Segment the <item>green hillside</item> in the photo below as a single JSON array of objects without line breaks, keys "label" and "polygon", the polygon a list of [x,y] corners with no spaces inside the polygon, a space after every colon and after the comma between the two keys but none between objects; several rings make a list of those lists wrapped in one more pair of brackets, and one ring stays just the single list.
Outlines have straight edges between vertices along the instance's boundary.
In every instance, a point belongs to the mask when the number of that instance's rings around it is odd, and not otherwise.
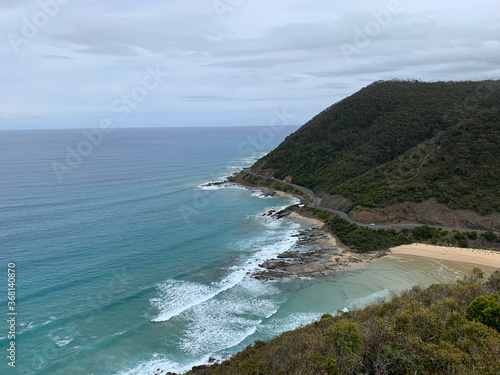
[{"label": "green hillside", "polygon": [[342,194],[353,199],[355,205],[372,206],[381,206],[406,201],[420,201],[433,197],[453,208],[471,209],[486,215],[494,210],[500,211],[500,107],[488,110],[483,110],[471,118],[443,131],[440,135],[419,145],[393,160],[333,188],[330,192]]},{"label": "green hillside", "polygon": [[191,371],[187,375],[281,375],[292,374],[297,375],[408,374],[441,374],[445,375],[500,374],[500,307],[497,294],[500,290],[500,271],[495,272],[488,280],[483,280],[481,271],[477,270],[464,280],[450,285],[433,285],[426,289],[415,287],[390,301],[336,316],[324,315],[320,321],[281,335],[267,342],[257,342],[223,363],[208,367],[202,366]]},{"label": "green hillside", "polygon": [[374,83],[322,112],[289,137],[276,149],[255,164],[252,170],[283,179],[289,175],[294,183],[311,188],[317,193],[335,193],[350,198],[354,206],[381,207],[394,203],[408,201],[417,202],[433,197],[453,208],[472,209],[482,214],[500,210],[500,113],[500,81],[427,83],[416,81],[387,81]]}]

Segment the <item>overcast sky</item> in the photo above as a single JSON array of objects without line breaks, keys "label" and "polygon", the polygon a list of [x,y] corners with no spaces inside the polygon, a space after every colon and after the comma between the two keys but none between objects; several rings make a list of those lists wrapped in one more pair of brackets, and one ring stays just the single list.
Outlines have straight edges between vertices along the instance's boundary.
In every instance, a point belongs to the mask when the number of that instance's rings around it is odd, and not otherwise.
[{"label": "overcast sky", "polygon": [[97,127],[104,116],[111,118],[121,127],[172,126],[267,125],[279,110],[295,116],[291,123],[302,124],[322,110],[376,80],[415,78],[426,81],[500,79],[500,2],[495,0],[456,1],[398,0],[385,1],[373,0],[148,0],[0,0],[0,86],[0,128],[60,128]]}]

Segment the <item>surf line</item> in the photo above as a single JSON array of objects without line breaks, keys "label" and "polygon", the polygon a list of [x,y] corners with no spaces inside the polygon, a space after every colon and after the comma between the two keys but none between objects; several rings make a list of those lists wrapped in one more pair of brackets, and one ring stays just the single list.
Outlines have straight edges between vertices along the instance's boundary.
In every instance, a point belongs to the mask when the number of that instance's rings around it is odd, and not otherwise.
[{"label": "surf line", "polygon": [[156,318],[151,321],[155,322],[165,322],[179,315],[185,311],[190,309],[193,307],[203,303],[215,297],[221,293],[227,290],[232,288],[242,281],[245,277],[247,273],[247,269],[242,269],[236,272],[234,276],[234,281],[232,281],[223,286],[223,287],[212,292],[199,299],[190,302],[166,313],[162,314]]}]

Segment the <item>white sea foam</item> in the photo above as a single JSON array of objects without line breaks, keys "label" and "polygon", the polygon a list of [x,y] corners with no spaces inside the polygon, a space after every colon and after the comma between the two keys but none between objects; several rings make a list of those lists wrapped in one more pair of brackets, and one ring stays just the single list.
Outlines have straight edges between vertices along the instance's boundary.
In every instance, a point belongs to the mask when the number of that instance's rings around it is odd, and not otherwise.
[{"label": "white sea foam", "polygon": [[267,194],[266,193],[266,192],[259,190],[254,190],[250,192],[250,194],[252,197],[256,197],[262,199],[271,199],[274,197]]},{"label": "white sea foam", "polygon": [[213,183],[217,183],[226,181],[228,177],[236,173],[241,171],[242,169],[247,168],[254,164],[258,160],[268,154],[268,152],[260,152],[248,157],[244,157],[237,161],[237,164],[226,166],[227,173],[216,178],[212,181],[207,182],[202,184],[197,187],[204,190],[213,190],[222,189],[227,187],[231,184],[216,185],[212,186],[206,186]]},{"label": "white sea foam", "polygon": [[229,182],[221,184],[213,185],[209,184],[223,182],[221,181],[211,181],[213,182],[208,182],[198,185],[198,188],[202,190],[209,190],[207,191],[214,190],[228,189],[241,190],[247,190],[248,188],[243,186],[237,185]]},{"label": "white sea foam", "polygon": [[294,197],[288,197],[290,200],[288,204],[284,205],[277,206],[269,208],[255,215],[255,216],[258,220],[263,218],[270,219],[279,223],[283,221],[278,219],[273,218],[270,216],[263,216],[261,215],[266,214],[273,210],[276,212],[279,212],[287,208],[292,205],[299,204],[300,200]]},{"label": "white sea foam", "polygon": [[247,292],[247,293],[251,293],[252,297],[269,296],[279,294],[280,290],[272,284],[264,283],[256,279],[252,278],[248,278],[238,286]]},{"label": "white sea foam", "polygon": [[268,319],[274,315],[279,311],[279,309],[275,309],[265,316],[265,319]]},{"label": "white sea foam", "polygon": [[226,303],[222,303],[221,306],[216,306],[212,303],[207,307],[198,309],[198,311],[192,313],[192,317],[195,321],[186,331],[184,336],[180,343],[180,349],[190,356],[199,356],[209,353],[213,353],[236,346],[248,337],[254,334],[261,320],[254,320],[236,316],[234,311],[214,310],[213,307],[232,308]]},{"label": "white sea foam", "polygon": [[186,326],[182,337],[178,344],[178,348],[188,356],[193,358],[207,356],[215,357],[222,352],[236,346],[249,339],[261,326],[263,319],[267,319],[276,314],[282,301],[269,297],[279,293],[279,289],[274,286],[249,277],[246,274],[259,268],[258,263],[271,258],[282,252],[287,250],[296,242],[296,238],[288,237],[294,231],[283,231],[287,239],[260,247],[243,266],[234,266],[228,277],[222,281],[209,286],[187,282],[170,280],[158,287],[162,298],[151,300],[151,303],[162,311],[154,321],[166,321],[177,315],[181,315],[183,322]]},{"label": "white sea foam", "polygon": [[200,305],[212,299],[218,295],[234,287],[244,280],[250,272],[251,273],[260,268],[259,264],[267,260],[274,258],[279,254],[288,250],[296,243],[297,239],[291,236],[295,231],[289,231],[285,239],[271,245],[262,246],[251,258],[246,260],[244,264],[232,267],[232,272],[222,281],[209,286],[185,281],[169,280],[157,287],[160,294],[160,298],[154,298],[149,301],[155,307],[162,312],[152,321],[156,322],[162,322],[167,321],[198,305]]},{"label": "white sea foam", "polygon": [[52,341],[56,343],[59,347],[63,347],[66,346],[71,343],[74,339],[73,337],[69,336],[62,338],[58,336],[56,336],[52,338]]},{"label": "white sea foam", "polygon": [[59,329],[51,330],[47,336],[54,342],[57,346],[62,347],[66,346],[71,343],[74,339],[74,337],[70,335],[61,334],[61,333],[66,332],[61,328],[57,328]]},{"label": "white sea foam", "polygon": [[245,167],[253,165],[256,161],[265,156],[269,153],[268,151],[262,152],[256,152],[252,155],[241,159],[241,162]]},{"label": "white sea foam", "polygon": [[[177,316],[185,327],[177,348],[191,358],[217,357],[228,350],[246,342],[251,343],[251,338],[260,328],[264,319],[268,319],[276,314],[284,300],[272,296],[281,292],[276,286],[251,278],[250,275],[260,269],[260,264],[290,249],[297,241],[297,237],[292,237],[301,226],[290,220],[282,220],[259,216],[253,217],[253,223],[261,227],[261,237],[255,237],[251,242],[243,242],[236,247],[241,249],[243,258],[227,269],[228,275],[219,282],[215,282],[210,285],[186,281],[170,280],[156,287],[160,296],[150,299],[150,303],[160,311],[154,322],[165,322]],[[289,323],[290,328],[315,319],[315,317],[305,315]],[[182,371],[174,363],[169,366],[161,365],[153,369],[160,368],[170,371]],[[276,334],[281,332],[285,329],[276,327]],[[142,368],[153,368],[148,364],[144,364]],[[289,205],[275,208],[277,210],[283,209]],[[141,372],[128,372],[123,374],[135,374]]]},{"label": "white sea foam", "polygon": [[[264,318],[277,312],[280,302],[268,299],[265,295],[265,290],[260,288],[254,289],[249,284],[254,284],[256,280],[245,279],[241,284],[225,293],[223,298],[216,298],[197,306],[186,313],[186,319],[189,323],[180,345],[180,349],[191,356],[198,356],[207,353],[216,353],[234,347],[249,337],[253,335]],[[271,287],[271,292],[274,292],[274,287]]]},{"label": "white sea foam", "polygon": [[293,330],[301,326],[309,324],[315,321],[320,319],[322,315],[321,313],[307,313],[294,313],[284,318],[280,319],[277,318],[263,324],[259,327],[258,331],[261,332],[267,336],[271,335],[272,336],[279,334],[283,332]]},{"label": "white sea foam", "polygon": [[144,362],[129,370],[120,371],[115,375],[135,375],[156,374],[158,369],[164,373],[168,372],[183,373],[189,370],[194,366],[209,362],[209,356],[202,358],[197,359],[185,364],[179,364],[173,361],[168,359],[163,355],[155,353],[150,361]]},{"label": "white sea foam", "polygon": [[232,274],[220,283],[217,283],[215,287],[211,287],[200,284],[185,282],[180,282],[171,280],[157,287],[163,292],[163,297],[161,302],[152,302],[155,306],[164,311],[156,318],[152,320],[155,322],[162,322],[167,321],[174,317],[195,306],[203,303],[213,298],[219,294],[233,287],[245,278],[247,272],[244,268],[232,273]]},{"label": "white sea foam", "polygon": [[28,323],[23,322],[18,325],[23,328],[25,328],[19,331],[19,333],[20,335],[26,332],[36,328],[44,326],[56,320],[57,318],[53,316],[50,316],[48,320],[43,323],[39,324],[35,324],[34,320]]},{"label": "white sea foam", "polygon": [[[224,181],[212,181],[214,182],[209,182],[198,185],[198,188],[202,190],[218,190],[227,188],[229,184],[227,183],[221,183]],[[215,183],[218,185],[210,185],[213,184]]]},{"label": "white sea foam", "polygon": [[390,297],[391,296],[391,292],[387,289],[383,289],[383,290],[378,291],[367,296],[355,299],[349,303],[346,307],[349,310],[359,309],[379,301],[380,299],[384,300]]}]

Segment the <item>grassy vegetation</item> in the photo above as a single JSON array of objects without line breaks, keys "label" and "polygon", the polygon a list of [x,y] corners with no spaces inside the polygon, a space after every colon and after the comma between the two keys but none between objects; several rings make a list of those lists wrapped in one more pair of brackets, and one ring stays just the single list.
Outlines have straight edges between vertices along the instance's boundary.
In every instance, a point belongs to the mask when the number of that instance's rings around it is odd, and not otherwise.
[{"label": "grassy vegetation", "polygon": [[335,187],[330,192],[349,196],[354,202],[353,206],[360,205],[371,207],[385,206],[406,201],[418,202],[432,197],[453,208],[469,209],[485,214],[495,211],[500,211],[500,192],[498,188],[500,181],[500,109],[496,108],[478,113],[470,119],[448,129],[429,141],[410,150],[393,161],[386,163]]},{"label": "grassy vegetation", "polygon": [[473,247],[495,249],[500,249],[500,238],[490,231],[484,233],[453,231],[442,230],[427,226],[423,226],[411,229],[405,228],[391,229],[372,229],[365,227],[360,227],[326,211],[306,207],[302,207],[299,212],[303,215],[308,216],[312,216],[321,220],[326,224],[328,229],[340,239],[342,243],[361,253],[387,249],[397,246],[414,243],[424,243],[436,245],[451,246],[456,246],[466,248]]},{"label": "grassy vegetation", "polygon": [[500,333],[491,326],[499,322],[488,311],[497,311],[500,305],[496,293],[500,292],[500,271],[495,273],[486,281],[481,271],[476,270],[462,281],[448,285],[444,284],[434,285],[426,289],[415,287],[390,301],[373,305],[361,310],[344,313],[334,316],[327,314],[319,321],[293,331],[287,332],[267,342],[258,341],[227,361],[208,367],[203,366],[186,374],[193,375],[295,375],[392,374],[396,375],[425,374],[461,375],[480,374],[500,374]]},{"label": "grassy vegetation", "polygon": [[262,159],[253,167],[254,171],[267,170],[282,179],[290,175],[296,184],[308,187],[318,193],[339,193],[351,199],[354,206],[382,207],[395,203],[407,201],[418,202],[432,197],[455,208],[471,209],[483,214],[500,210],[500,152],[500,81],[466,82],[446,82],[426,83],[415,81],[389,81],[374,83],[325,110],[289,137],[277,148]]},{"label": "grassy vegetation", "polygon": [[301,197],[305,196],[302,191],[283,183],[263,178],[260,178],[249,174],[244,171],[242,171],[234,178],[234,182],[244,185],[262,187],[282,191],[286,193]]},{"label": "grassy vegetation", "polygon": [[352,248],[361,253],[378,250],[389,249],[387,248],[413,243],[408,235],[400,231],[393,229],[379,229],[375,230],[364,227],[360,227],[345,220],[337,216],[321,210],[304,207],[300,210],[302,214],[309,214],[316,217],[325,222],[332,233],[338,236],[342,243]]}]

